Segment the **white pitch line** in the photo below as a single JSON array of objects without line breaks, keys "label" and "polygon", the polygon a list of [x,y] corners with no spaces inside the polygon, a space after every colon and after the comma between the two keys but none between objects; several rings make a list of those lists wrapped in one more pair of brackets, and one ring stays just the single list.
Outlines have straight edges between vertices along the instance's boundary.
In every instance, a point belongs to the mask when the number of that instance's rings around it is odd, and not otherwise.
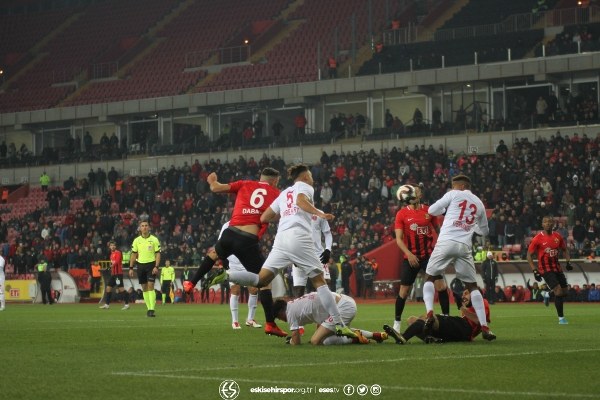
[{"label": "white pitch line", "polygon": [[[494,357],[507,357],[532,356],[573,353],[600,351],[600,348],[589,348],[587,349],[578,349],[555,351],[537,351],[514,353],[491,354],[459,355],[444,356],[424,357],[403,357],[391,359],[366,359],[347,361],[321,362],[280,364],[258,365],[252,365],[248,367],[254,369],[269,368],[283,368],[306,367],[324,366],[345,364],[388,363],[407,361],[426,361],[450,359],[450,360],[465,359],[474,359]],[[238,365],[230,366],[197,368],[174,370],[151,370],[139,372],[141,374],[147,374],[159,376],[164,376],[161,374],[170,374],[174,372],[180,372],[184,373],[234,370],[240,369]],[[136,374],[135,372],[113,372],[114,375],[125,375]]]},{"label": "white pitch line", "polygon": [[[525,392],[469,389],[453,388],[427,387],[393,386],[380,385],[382,389],[395,391],[402,390],[429,392],[473,394],[505,396],[525,396],[548,397],[577,398],[597,398],[596,394],[571,393],[561,393],[533,392],[529,391]],[[296,387],[333,387],[331,386],[343,388],[346,384],[342,384],[329,382],[325,383],[311,382],[287,381],[275,381],[263,380],[259,383],[254,379],[249,379],[243,378],[234,380],[238,382],[250,383],[256,386],[269,385],[290,385]],[[171,374],[159,375],[151,373],[119,372],[112,375],[161,378],[176,379],[189,379],[219,381],[231,380],[231,377],[212,377],[190,376],[175,375]]]}]

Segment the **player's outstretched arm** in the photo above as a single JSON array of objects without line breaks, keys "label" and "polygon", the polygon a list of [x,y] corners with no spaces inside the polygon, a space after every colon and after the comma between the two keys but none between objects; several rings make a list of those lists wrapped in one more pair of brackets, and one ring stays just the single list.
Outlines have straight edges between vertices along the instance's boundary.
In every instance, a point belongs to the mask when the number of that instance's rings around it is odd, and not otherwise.
[{"label": "player's outstretched arm", "polygon": [[219,182],[216,173],[212,172],[214,173],[209,174],[207,178],[207,183],[209,183],[210,189],[212,192],[217,193],[227,192],[231,189],[229,184],[223,184]]},{"label": "player's outstretched arm", "polygon": [[333,220],[335,217],[333,214],[325,213],[315,207],[309,200],[305,194],[299,193],[297,197],[296,203],[298,207],[305,211],[309,213],[325,219],[329,221]]}]

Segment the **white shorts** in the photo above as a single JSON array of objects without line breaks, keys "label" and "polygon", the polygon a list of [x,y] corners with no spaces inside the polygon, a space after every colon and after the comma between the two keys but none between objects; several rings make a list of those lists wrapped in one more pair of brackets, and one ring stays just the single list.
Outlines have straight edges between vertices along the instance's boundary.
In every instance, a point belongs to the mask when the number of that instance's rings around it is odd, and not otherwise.
[{"label": "white shorts", "polygon": [[[302,287],[306,286],[308,279],[307,275],[302,271],[294,265],[292,265],[292,275],[293,283],[294,287]],[[324,280],[329,280],[330,278],[329,267],[326,263],[323,267]]]},{"label": "white shorts", "polygon": [[301,228],[295,227],[276,234],[273,247],[266,260],[263,267],[277,274],[278,270],[285,268],[292,263],[305,274],[309,279],[323,273],[323,267],[319,259],[315,254],[314,245],[311,235]]},{"label": "white shorts", "polygon": [[470,283],[476,282],[476,272],[472,252],[472,248],[464,243],[448,240],[449,241],[438,242],[435,246],[427,265],[426,272],[429,276],[441,275],[450,264],[453,264],[456,271],[456,277],[463,282]]},{"label": "white shorts", "polygon": [[[228,257],[229,265],[229,271],[234,271],[241,272],[246,271],[246,270],[237,257],[232,255],[232,256]],[[238,284],[231,282],[229,282],[229,286],[231,287]]]},{"label": "white shorts", "polygon": [[[334,292],[333,296],[339,299],[337,306],[339,310],[341,318],[345,325],[350,326],[350,324],[356,315],[357,309],[356,304],[354,299],[346,295],[342,294],[335,294]],[[321,325],[327,329],[335,332],[336,328],[333,319],[330,315]]]}]

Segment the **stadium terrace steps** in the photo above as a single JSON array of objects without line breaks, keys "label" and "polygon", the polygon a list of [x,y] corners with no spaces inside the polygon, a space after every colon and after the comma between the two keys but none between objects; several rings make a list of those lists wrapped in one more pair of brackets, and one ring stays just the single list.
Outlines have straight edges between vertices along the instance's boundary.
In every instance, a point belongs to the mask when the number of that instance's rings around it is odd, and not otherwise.
[{"label": "stadium terrace steps", "polygon": [[293,0],[280,14],[280,19],[287,20],[289,19],[290,15],[294,14],[298,8],[304,5],[305,0]]},{"label": "stadium terrace steps", "polygon": [[451,2],[451,5],[443,12],[423,30],[419,32],[417,39],[418,42],[431,40],[433,33],[456,15],[463,8],[468,4],[470,0],[456,0]]},{"label": "stadium terrace steps", "polygon": [[283,41],[286,38],[292,35],[294,31],[300,27],[306,20],[294,20],[288,22],[284,28],[279,32],[270,40],[258,51],[251,56],[250,61],[251,63],[255,63],[260,62],[261,59],[279,43]]},{"label": "stadium terrace steps", "polygon": [[167,25],[177,18],[183,13],[192,5],[195,3],[195,0],[185,0],[179,4],[169,12],[166,16],[156,23],[153,27],[149,28],[147,35],[151,37],[154,36]]}]

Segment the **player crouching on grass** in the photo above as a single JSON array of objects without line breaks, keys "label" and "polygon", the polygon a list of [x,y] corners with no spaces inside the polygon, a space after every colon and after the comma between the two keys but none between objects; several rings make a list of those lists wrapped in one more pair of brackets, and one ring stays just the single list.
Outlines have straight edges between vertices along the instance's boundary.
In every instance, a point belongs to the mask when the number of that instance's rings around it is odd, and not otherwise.
[{"label": "player crouching on grass", "polygon": [[[384,329],[389,335],[395,339],[397,344],[404,344],[413,337],[417,336],[426,343],[463,342],[467,342],[471,341],[481,333],[481,327],[474,308],[471,303],[471,295],[469,291],[465,290],[462,295],[462,305],[460,309],[461,316],[456,316],[434,315],[434,323],[430,334],[424,333],[425,324],[427,316],[416,317],[412,316],[408,319],[409,326],[401,335],[396,333],[390,326],[384,324]],[[490,322],[490,311],[488,302],[484,298],[484,305],[486,318],[488,325]]]},{"label": "player crouching on grass", "polygon": [[[288,323],[292,334],[285,342],[292,345],[301,345],[300,327],[314,322],[319,326],[309,341],[312,345],[317,345],[368,344],[370,339],[380,343],[389,338],[385,332],[372,332],[359,329],[352,329],[357,336],[353,338],[341,336],[336,336],[336,325],[320,300],[319,293],[313,292],[288,302],[280,299],[274,302],[274,317]],[[346,295],[334,294],[335,299],[345,326],[349,326],[356,314],[356,304],[353,298]]]}]

